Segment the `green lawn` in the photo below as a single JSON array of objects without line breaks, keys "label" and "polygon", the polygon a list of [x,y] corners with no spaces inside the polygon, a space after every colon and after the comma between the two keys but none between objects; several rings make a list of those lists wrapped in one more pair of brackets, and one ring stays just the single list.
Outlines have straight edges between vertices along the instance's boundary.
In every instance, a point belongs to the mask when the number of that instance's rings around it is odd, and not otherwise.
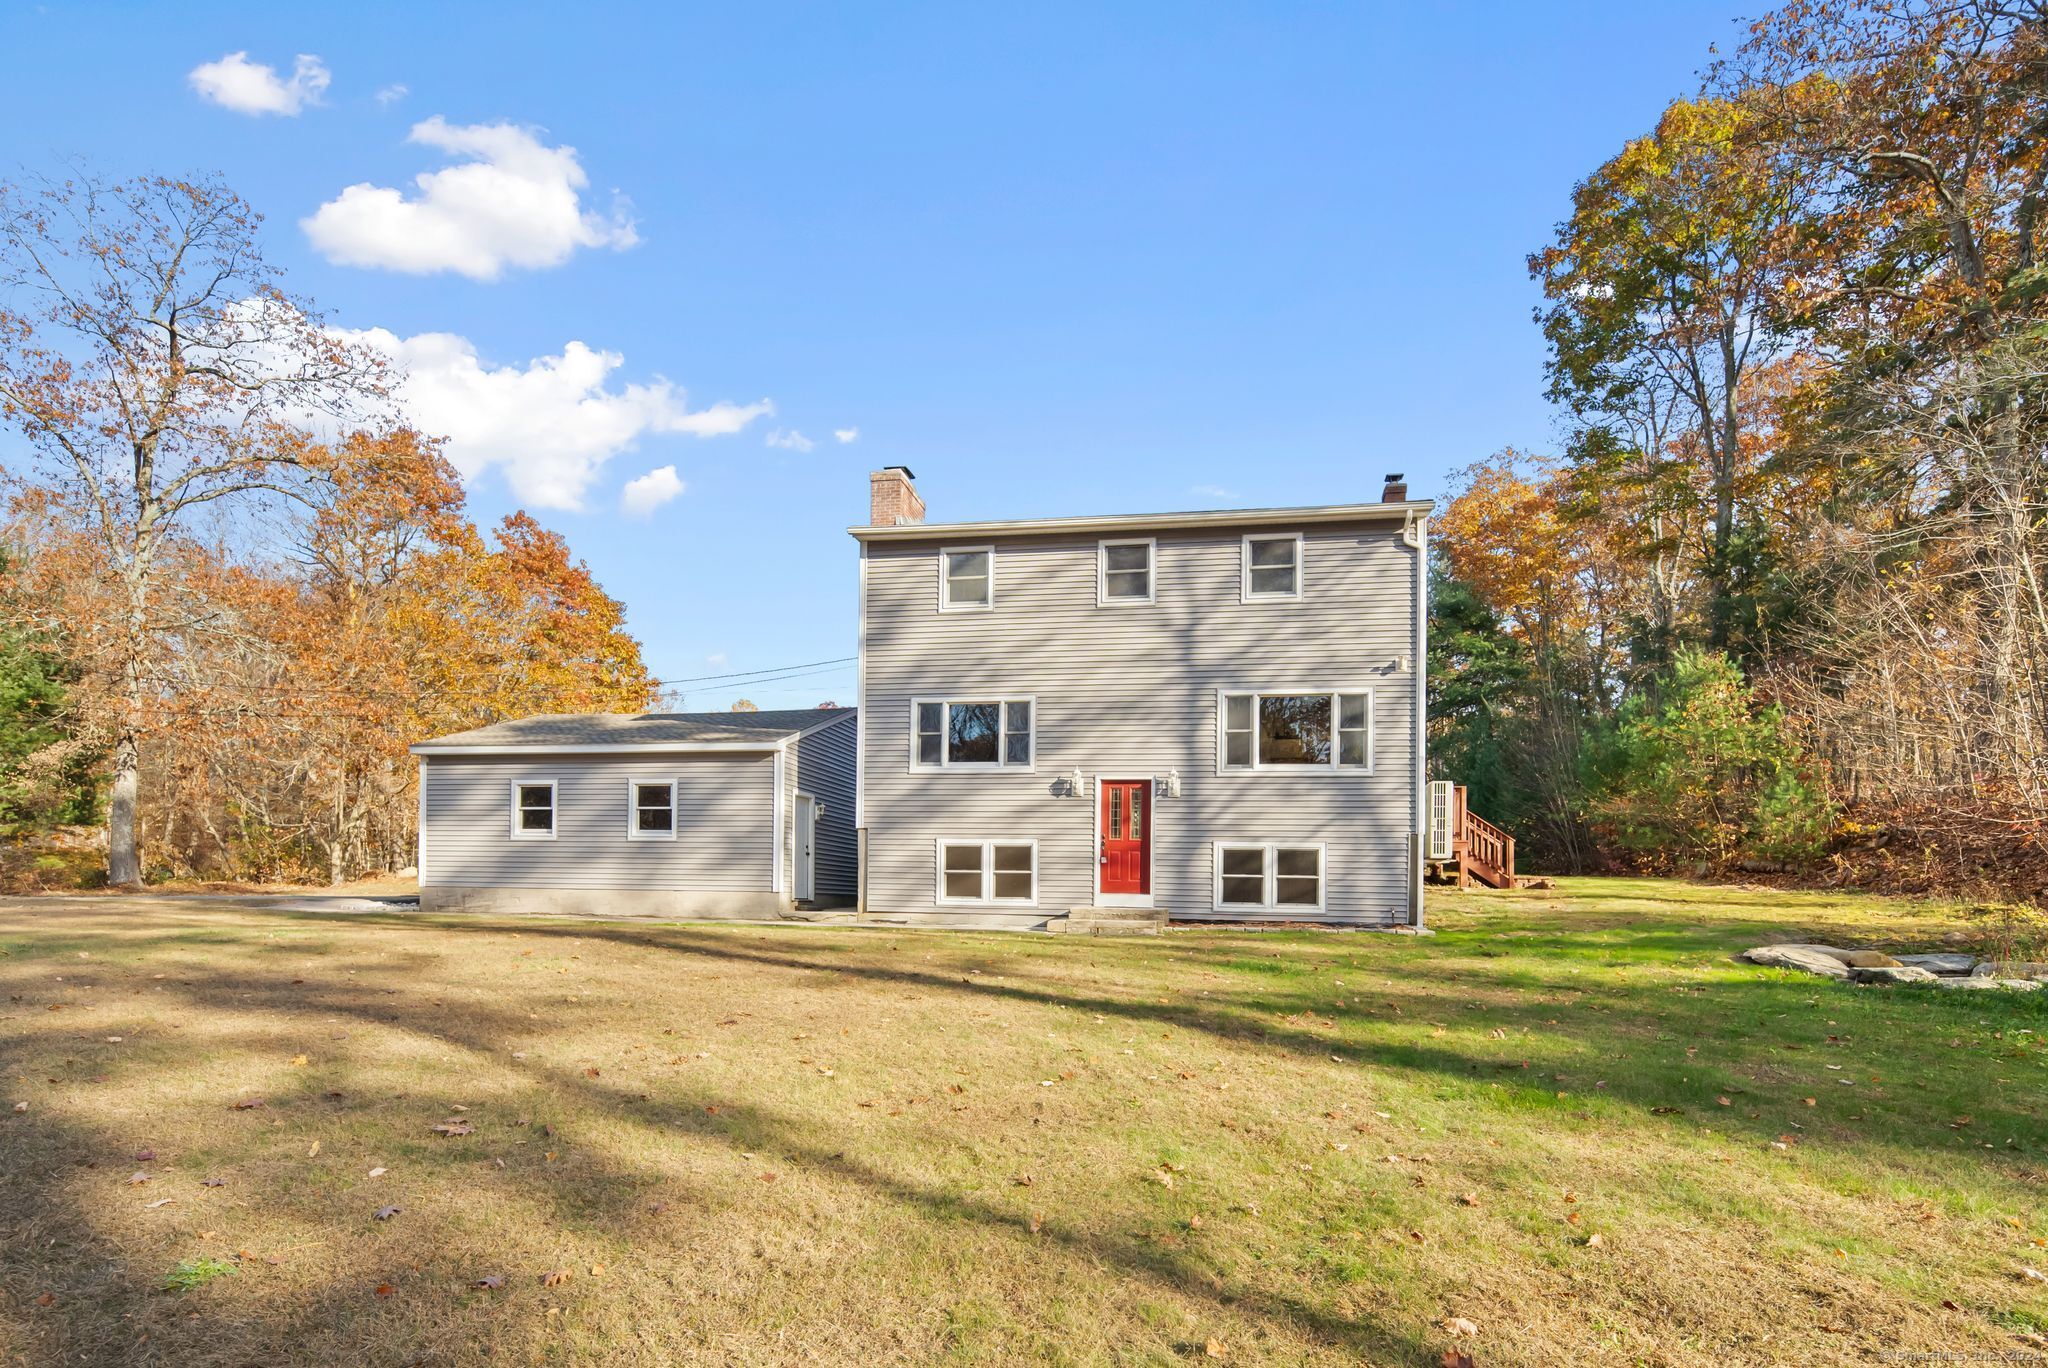
[{"label": "green lawn", "polygon": [[1570,880],[1554,893],[1437,895],[1434,937],[1196,929],[1141,941],[831,928],[729,928],[267,912],[216,902],[105,898],[0,900],[0,1361],[28,1363],[526,1362],[1435,1363],[1460,1348],[1480,1363],[1865,1362],[1886,1351],[2032,1352],[2048,1347],[2048,1248],[2048,996],[1853,987],[1731,962],[1732,951],[1786,937],[1909,949],[1991,944],[1996,922],[1934,905],[1621,880]]}]

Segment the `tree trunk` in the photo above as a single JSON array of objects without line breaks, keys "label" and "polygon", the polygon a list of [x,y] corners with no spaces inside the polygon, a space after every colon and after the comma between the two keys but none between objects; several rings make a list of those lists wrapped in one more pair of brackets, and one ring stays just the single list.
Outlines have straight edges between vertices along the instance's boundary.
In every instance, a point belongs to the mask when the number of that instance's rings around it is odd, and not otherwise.
[{"label": "tree trunk", "polygon": [[112,886],[140,888],[142,881],[137,825],[139,743],[134,730],[125,727],[115,741],[114,768],[109,814],[108,879]]}]

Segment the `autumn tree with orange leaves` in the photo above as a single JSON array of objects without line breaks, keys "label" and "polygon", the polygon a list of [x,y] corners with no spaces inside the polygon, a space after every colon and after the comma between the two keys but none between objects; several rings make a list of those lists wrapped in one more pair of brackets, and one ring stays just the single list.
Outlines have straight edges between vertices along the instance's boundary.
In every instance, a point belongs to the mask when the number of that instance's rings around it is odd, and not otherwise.
[{"label": "autumn tree with orange leaves", "polygon": [[340,341],[262,260],[254,212],[219,183],[149,178],[127,183],[79,182],[0,189],[0,416],[25,437],[36,464],[14,472],[10,625],[65,645],[72,661],[64,754],[108,757],[108,880],[139,883],[147,831],[154,866],[166,872],[337,880],[410,862],[416,777],[405,747],[423,736],[533,712],[633,710],[649,706],[654,692],[622,614],[558,535],[515,513],[487,539],[465,517],[461,483],[433,440],[396,422],[379,360]]}]

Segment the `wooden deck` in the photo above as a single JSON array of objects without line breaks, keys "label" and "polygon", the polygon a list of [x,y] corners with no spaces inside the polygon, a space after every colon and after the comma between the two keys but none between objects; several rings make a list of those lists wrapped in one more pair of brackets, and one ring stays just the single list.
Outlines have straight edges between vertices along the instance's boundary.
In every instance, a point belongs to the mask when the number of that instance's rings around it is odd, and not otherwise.
[{"label": "wooden deck", "polygon": [[1468,889],[1473,881],[1495,888],[1510,889],[1518,886],[1515,870],[1515,838],[1468,809],[1466,786],[1456,785],[1453,790],[1452,834],[1449,860],[1431,862],[1439,877],[1453,878],[1460,889]]}]

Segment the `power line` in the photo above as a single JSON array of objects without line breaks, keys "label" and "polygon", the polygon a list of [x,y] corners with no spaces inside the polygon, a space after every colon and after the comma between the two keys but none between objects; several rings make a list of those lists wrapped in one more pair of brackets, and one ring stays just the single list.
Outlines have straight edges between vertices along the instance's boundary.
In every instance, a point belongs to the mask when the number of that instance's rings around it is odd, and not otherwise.
[{"label": "power line", "polygon": [[721,680],[750,679],[755,676],[782,674],[787,671],[802,670],[820,666],[840,665],[857,660],[857,655],[755,670],[656,680],[658,684],[681,684]]}]

